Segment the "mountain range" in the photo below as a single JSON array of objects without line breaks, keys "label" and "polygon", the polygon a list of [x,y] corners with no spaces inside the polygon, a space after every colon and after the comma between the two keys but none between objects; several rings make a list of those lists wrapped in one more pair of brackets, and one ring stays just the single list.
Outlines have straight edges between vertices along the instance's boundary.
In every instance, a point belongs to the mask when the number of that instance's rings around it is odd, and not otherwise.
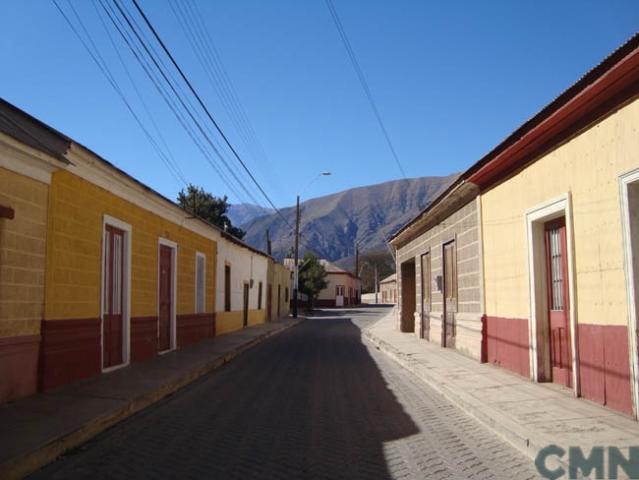
[{"label": "mountain range", "polygon": [[248,223],[253,219],[273,213],[274,209],[263,207],[258,205],[247,203],[242,203],[240,204],[231,204],[227,212],[227,215],[234,226],[240,226]]},{"label": "mountain range", "polygon": [[[344,191],[304,201],[300,204],[301,236],[300,251],[311,250],[322,258],[342,264],[349,263],[355,252],[355,240],[359,241],[360,252],[386,250],[386,240],[395,231],[410,220],[426,207],[453,182],[457,174],[446,176],[405,179],[349,189]],[[276,212],[253,205],[242,204],[234,207],[230,214],[231,221],[246,231],[245,241],[256,248],[266,250],[266,231],[270,234],[273,255],[279,260],[290,253],[294,242],[295,207],[280,208],[281,216]]]}]

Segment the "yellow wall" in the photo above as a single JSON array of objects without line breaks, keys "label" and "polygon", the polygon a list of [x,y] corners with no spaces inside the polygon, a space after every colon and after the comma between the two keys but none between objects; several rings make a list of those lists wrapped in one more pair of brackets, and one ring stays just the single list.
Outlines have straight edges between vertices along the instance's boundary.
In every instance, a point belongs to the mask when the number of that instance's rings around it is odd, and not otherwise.
[{"label": "yellow wall", "polygon": [[47,203],[48,185],[3,168],[0,168],[0,205],[14,208],[15,219],[0,219],[0,337],[39,334],[43,312],[46,241]]},{"label": "yellow wall", "polygon": [[572,197],[578,322],[593,324],[627,324],[619,191],[619,176],[639,166],[639,100],[635,100],[623,108],[545,156],[516,175],[481,196],[485,286],[486,313],[491,316],[529,318],[529,286],[525,211],[569,191]]},{"label": "yellow wall", "polygon": [[249,325],[255,325],[265,323],[266,319],[266,307],[267,306],[263,305],[261,310],[253,310],[249,311],[248,322]]},{"label": "yellow wall", "polygon": [[125,200],[65,170],[53,173],[50,189],[48,230],[45,319],[95,318],[100,316],[101,266],[103,215],[107,214],[132,226],[131,283],[131,317],[157,315],[158,238],[163,237],[178,243],[177,276],[177,315],[193,313],[195,308],[195,255],[198,250],[206,255],[206,312],[214,312],[215,289],[216,244],[213,240],[207,239]]},{"label": "yellow wall", "polygon": [[[267,284],[272,285],[271,300],[271,306],[272,320],[277,320],[278,290],[278,285],[280,285],[280,317],[288,316],[290,312],[290,299],[292,294],[291,281],[291,271],[282,264],[269,260],[268,280]],[[286,296],[286,289],[289,288],[288,297],[288,302]],[[268,287],[266,287],[266,294],[268,294]]]},{"label": "yellow wall", "polygon": [[[216,335],[232,332],[243,328],[243,311],[233,311],[229,312],[216,312]],[[264,323],[266,318],[265,306],[260,310],[249,310],[248,321],[248,326]]]}]

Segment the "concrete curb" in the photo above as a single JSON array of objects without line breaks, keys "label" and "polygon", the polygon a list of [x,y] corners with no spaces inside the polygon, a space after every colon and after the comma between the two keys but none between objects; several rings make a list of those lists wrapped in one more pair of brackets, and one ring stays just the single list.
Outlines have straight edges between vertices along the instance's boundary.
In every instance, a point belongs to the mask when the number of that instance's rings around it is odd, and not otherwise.
[{"label": "concrete curb", "polygon": [[23,478],[51,462],[66,452],[82,444],[121,421],[148,407],[185,387],[204,375],[209,373],[226,364],[245,351],[261,343],[272,336],[279,334],[301,323],[306,318],[301,318],[279,328],[265,332],[202,366],[187,373],[177,380],[162,386],[130,400],[125,405],[93,419],[80,428],[63,434],[44,445],[33,451],[8,461],[0,465],[0,478],[9,480]]},{"label": "concrete curb", "polygon": [[[393,360],[456,406],[480,422],[525,455],[534,461],[539,450],[553,443],[552,439],[544,438],[534,438],[522,431],[521,427],[514,422],[506,420],[496,412],[492,412],[489,408],[481,408],[465,399],[463,395],[441,384],[432,376],[420,373],[413,368],[411,363],[415,363],[410,356],[405,354],[389,343],[378,337],[368,329],[363,332],[363,337],[376,348],[384,353]],[[564,459],[558,460],[555,455],[547,459],[546,465],[552,469],[563,467],[567,472],[568,464]]]}]

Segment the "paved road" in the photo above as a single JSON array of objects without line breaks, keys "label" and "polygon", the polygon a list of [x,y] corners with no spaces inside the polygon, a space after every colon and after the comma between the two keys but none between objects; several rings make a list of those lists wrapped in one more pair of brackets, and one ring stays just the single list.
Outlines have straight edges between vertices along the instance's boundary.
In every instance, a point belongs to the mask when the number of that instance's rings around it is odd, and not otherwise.
[{"label": "paved road", "polygon": [[328,313],[321,317],[312,319],[248,351],[225,367],[201,379],[185,389],[114,427],[35,474],[33,478],[208,478],[231,479],[361,479],[536,478],[532,462],[452,405],[386,356],[362,342],[360,330],[380,318],[388,309],[367,308]]}]

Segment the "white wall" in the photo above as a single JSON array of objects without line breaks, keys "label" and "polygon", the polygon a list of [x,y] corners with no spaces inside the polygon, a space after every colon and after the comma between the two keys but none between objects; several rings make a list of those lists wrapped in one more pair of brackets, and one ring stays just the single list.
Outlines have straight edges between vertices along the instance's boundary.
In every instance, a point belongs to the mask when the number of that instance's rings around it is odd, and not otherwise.
[{"label": "white wall", "polygon": [[224,302],[224,271],[227,264],[231,266],[231,311],[238,311],[243,309],[243,284],[253,279],[253,285],[249,292],[249,310],[258,309],[258,284],[262,281],[262,310],[266,304],[268,258],[234,243],[222,237],[218,242],[216,284],[216,311],[223,312],[225,307]]}]

